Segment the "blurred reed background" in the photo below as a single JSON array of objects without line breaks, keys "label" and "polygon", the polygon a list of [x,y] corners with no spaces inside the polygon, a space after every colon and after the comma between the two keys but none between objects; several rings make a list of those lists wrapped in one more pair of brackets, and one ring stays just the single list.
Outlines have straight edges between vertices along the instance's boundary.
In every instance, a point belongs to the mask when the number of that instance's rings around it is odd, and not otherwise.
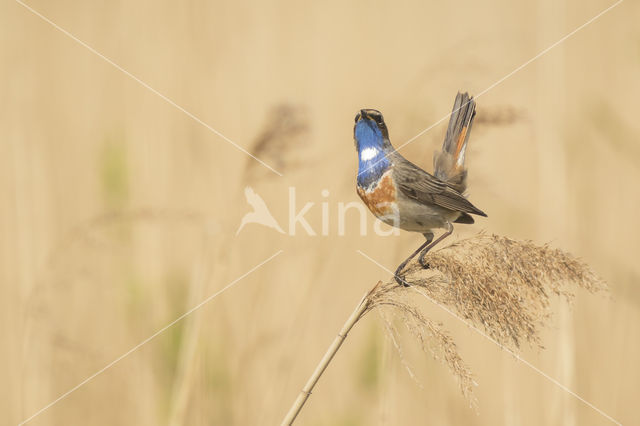
[{"label": "blurred reed background", "polygon": [[[355,202],[356,157],[352,140],[353,116],[363,106],[383,111],[394,143],[400,145],[448,113],[458,89],[477,94],[608,6],[609,1],[367,2],[84,2],[31,0],[29,5],[281,172],[276,175],[13,0],[0,3],[0,197],[0,309],[2,317],[0,424],[17,424],[280,249],[283,253],[29,422],[34,425],[266,425],[278,422],[361,295],[386,273],[355,252],[359,249],[393,269],[421,240],[417,235],[375,236],[372,215],[367,217],[368,236],[359,235],[357,214],[349,214],[345,236],[337,235],[337,202]],[[640,424],[637,406],[640,376],[639,191],[640,5],[627,0],[481,97],[468,155],[471,198],[490,217],[456,229],[459,237],[483,230],[560,247],[584,259],[611,284],[611,299],[580,293],[571,309],[558,303],[552,328],[542,338],[547,349],[523,348],[523,357],[624,424]],[[358,325],[319,384],[298,422],[311,425],[428,424],[511,425],[610,424],[605,418],[435,307],[426,305],[427,313],[450,329],[477,381],[478,412],[471,410],[445,366],[424,357],[409,338],[402,345],[422,387],[407,375],[375,312]],[[316,202],[306,219],[320,234],[322,201],[330,204],[329,236],[307,236],[300,226],[295,237],[252,224],[235,236],[241,217],[250,210],[242,192],[248,184],[263,198],[286,231],[289,187],[296,187],[298,210],[308,201]],[[431,171],[432,152],[439,147],[447,124],[443,122],[401,150],[407,157]]]}]

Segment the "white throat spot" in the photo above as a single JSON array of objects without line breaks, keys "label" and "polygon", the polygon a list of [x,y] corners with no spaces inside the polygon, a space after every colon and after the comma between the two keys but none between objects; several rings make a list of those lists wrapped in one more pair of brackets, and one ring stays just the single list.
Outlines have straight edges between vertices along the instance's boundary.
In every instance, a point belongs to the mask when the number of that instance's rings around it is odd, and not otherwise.
[{"label": "white throat spot", "polygon": [[373,147],[367,147],[362,150],[360,154],[360,157],[362,161],[368,161],[374,158],[378,155],[379,151],[377,148]]}]

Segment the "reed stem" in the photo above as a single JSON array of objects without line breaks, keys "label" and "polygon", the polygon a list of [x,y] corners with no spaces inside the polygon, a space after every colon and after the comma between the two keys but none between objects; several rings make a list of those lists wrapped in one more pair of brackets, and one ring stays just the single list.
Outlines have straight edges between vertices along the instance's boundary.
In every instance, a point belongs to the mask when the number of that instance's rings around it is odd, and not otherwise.
[{"label": "reed stem", "polygon": [[366,312],[370,305],[370,296],[380,284],[379,282],[372,290],[365,294],[358,304],[356,308],[347,320],[319,363],[314,371],[288,412],[281,424],[283,426],[287,426],[292,425],[298,415],[311,394],[314,387],[343,343],[350,331],[357,322]]}]

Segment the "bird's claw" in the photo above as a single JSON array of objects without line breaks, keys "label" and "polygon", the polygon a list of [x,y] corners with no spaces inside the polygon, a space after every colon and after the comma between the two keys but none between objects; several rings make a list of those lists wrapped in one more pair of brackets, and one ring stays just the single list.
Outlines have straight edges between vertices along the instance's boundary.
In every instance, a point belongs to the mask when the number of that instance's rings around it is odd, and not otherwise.
[{"label": "bird's claw", "polygon": [[424,258],[420,257],[419,259],[419,263],[423,268],[424,269],[430,269],[430,265]]},{"label": "bird's claw", "polygon": [[401,277],[399,273],[394,274],[394,278],[399,285],[405,287],[410,287],[410,284],[404,279],[404,275],[402,276]]}]

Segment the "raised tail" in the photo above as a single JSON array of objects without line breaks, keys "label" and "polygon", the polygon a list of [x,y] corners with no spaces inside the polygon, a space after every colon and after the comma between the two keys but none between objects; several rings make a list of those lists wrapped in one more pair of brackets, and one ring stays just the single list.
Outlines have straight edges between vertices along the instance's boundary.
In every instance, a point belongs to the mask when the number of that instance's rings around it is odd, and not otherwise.
[{"label": "raised tail", "polygon": [[466,189],[466,183],[467,171],[464,165],[465,155],[468,140],[475,115],[475,100],[466,93],[457,93],[454,104],[444,142],[441,151],[434,154],[434,175],[441,180],[447,182],[447,184],[462,194]]}]

